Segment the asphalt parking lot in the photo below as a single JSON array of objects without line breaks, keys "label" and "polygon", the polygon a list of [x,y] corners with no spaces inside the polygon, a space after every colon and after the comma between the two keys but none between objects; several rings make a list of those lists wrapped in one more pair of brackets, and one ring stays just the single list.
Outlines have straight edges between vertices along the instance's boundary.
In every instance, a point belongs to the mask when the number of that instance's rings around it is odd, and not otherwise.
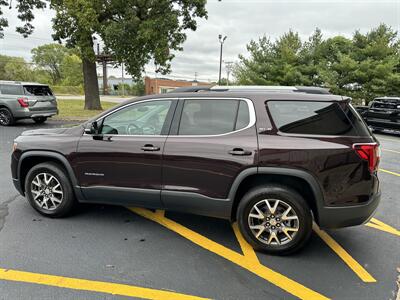
[{"label": "asphalt parking lot", "polygon": [[[396,283],[400,259],[400,135],[390,134],[377,134],[382,146],[382,157],[380,175],[383,197],[375,217],[367,225],[325,232],[316,227],[310,242],[302,252],[288,257],[277,257],[256,253],[243,241],[234,224],[222,220],[176,213],[110,206],[84,206],[74,215],[65,219],[46,219],[31,208],[24,198],[18,195],[12,184],[9,164],[13,139],[23,131],[40,127],[27,121],[10,128],[0,127],[0,299],[123,299],[140,298],[163,299],[194,299],[198,298],[229,299],[396,299],[398,288]],[[58,122],[49,122],[41,127],[63,126]]]}]

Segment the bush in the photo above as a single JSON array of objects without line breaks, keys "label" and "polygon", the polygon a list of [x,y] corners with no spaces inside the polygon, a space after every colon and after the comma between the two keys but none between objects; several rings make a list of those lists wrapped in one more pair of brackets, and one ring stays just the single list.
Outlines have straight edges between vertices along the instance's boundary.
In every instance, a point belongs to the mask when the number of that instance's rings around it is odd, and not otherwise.
[{"label": "bush", "polygon": [[51,86],[51,88],[54,94],[59,95],[83,95],[84,93],[84,91],[83,86]]}]

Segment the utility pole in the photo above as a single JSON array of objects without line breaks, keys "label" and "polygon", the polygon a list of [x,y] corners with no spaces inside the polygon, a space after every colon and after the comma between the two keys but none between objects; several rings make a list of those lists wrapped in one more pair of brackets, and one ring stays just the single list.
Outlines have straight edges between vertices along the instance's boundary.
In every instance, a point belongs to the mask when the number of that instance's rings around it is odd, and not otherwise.
[{"label": "utility pole", "polygon": [[195,72],[194,74],[195,78],[194,81],[197,82],[197,80],[198,72]]},{"label": "utility pole", "polygon": [[122,96],[124,96],[125,92],[124,88],[125,90],[124,83],[124,64],[122,61]]},{"label": "utility pole", "polygon": [[225,67],[227,72],[227,85],[229,85],[229,78],[231,71],[232,73],[233,67],[234,62],[230,61],[225,61],[227,62],[223,62],[225,63]]},{"label": "utility pole", "polygon": [[103,93],[104,95],[108,95],[108,81],[107,68],[107,64],[113,61],[114,61],[113,57],[110,55],[106,53],[100,53],[100,46],[101,45],[97,44],[97,50],[96,61],[102,64],[103,70]]},{"label": "utility pole", "polygon": [[222,37],[222,36],[223,35],[219,34],[220,51],[220,57],[219,72],[219,76],[218,85],[222,84],[221,83],[221,79],[222,65],[222,59],[223,45],[227,37],[227,36]]}]

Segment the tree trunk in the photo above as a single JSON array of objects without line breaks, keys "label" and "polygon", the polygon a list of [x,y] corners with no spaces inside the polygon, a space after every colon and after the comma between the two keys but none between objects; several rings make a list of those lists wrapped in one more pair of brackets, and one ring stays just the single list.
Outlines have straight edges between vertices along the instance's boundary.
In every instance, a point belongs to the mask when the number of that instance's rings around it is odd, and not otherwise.
[{"label": "tree trunk", "polygon": [[85,109],[90,110],[100,110],[102,109],[100,101],[98,81],[96,69],[96,63],[86,58],[82,58],[83,66],[84,87],[85,97]]}]

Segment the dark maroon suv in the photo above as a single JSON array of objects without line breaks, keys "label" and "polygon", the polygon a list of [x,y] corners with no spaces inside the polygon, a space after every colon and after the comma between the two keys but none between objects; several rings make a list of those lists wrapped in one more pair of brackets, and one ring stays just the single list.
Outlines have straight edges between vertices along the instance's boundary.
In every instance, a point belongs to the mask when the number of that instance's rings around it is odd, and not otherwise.
[{"label": "dark maroon suv", "polygon": [[15,186],[41,214],[51,217],[61,217],[69,214],[76,202],[99,203],[172,210],[236,220],[244,237],[255,248],[271,253],[283,254],[292,252],[302,247],[310,236],[313,219],[321,228],[335,228],[358,225],[369,221],[381,199],[377,171],[379,160],[379,144],[350,103],[350,98],[330,94],[325,89],[297,87],[195,87],[167,94],[142,97],[124,103],[77,127],[69,128],[27,131],[15,140],[11,166]]}]

